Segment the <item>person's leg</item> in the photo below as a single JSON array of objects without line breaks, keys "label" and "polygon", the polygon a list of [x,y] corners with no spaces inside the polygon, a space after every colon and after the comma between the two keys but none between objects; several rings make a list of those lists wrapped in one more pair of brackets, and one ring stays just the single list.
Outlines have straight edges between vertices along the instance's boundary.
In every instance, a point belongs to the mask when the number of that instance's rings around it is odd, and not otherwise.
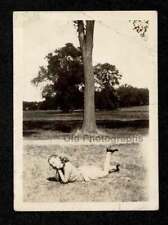
[{"label": "person's leg", "polygon": [[106,152],[105,160],[104,165],[104,174],[108,174],[110,169],[111,153],[112,152]]},{"label": "person's leg", "polygon": [[85,181],[89,181],[90,180],[99,178],[104,177],[108,175],[111,169],[110,164],[111,158],[111,154],[115,152],[116,151],[118,151],[118,149],[107,149],[105,159],[104,165],[104,169],[103,170],[100,168],[96,166],[82,166],[78,168],[83,176]]},{"label": "person's leg", "polygon": [[107,148],[106,153],[106,155],[104,165],[104,173],[107,174],[108,174],[111,168],[110,168],[111,154],[119,150],[117,149],[111,149]]}]

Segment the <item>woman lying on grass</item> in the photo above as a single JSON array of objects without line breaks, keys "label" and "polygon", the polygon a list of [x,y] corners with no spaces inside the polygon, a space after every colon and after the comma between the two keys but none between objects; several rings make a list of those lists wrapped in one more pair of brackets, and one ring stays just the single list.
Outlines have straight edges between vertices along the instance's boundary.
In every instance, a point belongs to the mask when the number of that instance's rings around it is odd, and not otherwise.
[{"label": "woman lying on grass", "polygon": [[78,167],[78,168],[72,165],[72,164],[67,157],[64,157],[56,155],[52,155],[48,158],[48,162],[51,167],[56,170],[56,173],[55,180],[64,183],[66,183],[78,181],[88,181],[94,179],[101,178],[106,176],[110,173],[119,171],[119,165],[118,163],[114,169],[110,168],[110,164],[111,154],[119,150],[117,149],[108,149],[107,147],[105,160],[104,164],[104,168],[103,170],[100,168],[96,166],[82,166]]}]

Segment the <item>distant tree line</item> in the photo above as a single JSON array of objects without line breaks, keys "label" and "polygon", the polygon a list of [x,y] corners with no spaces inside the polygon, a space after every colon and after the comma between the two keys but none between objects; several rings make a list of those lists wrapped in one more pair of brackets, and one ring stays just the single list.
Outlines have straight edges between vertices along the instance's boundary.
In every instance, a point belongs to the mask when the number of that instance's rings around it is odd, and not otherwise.
[{"label": "distant tree line", "polygon": [[[96,109],[101,110],[110,110],[115,109],[119,107],[127,107],[136,106],[149,105],[149,90],[146,88],[140,88],[134,87],[130,85],[125,84],[118,87],[115,91],[110,89],[111,88],[104,89],[101,91],[95,91],[95,101]],[[83,109],[83,94],[84,93],[80,92],[76,95],[76,93],[71,93],[71,95],[67,96],[66,97],[66,102],[61,100],[61,98],[47,98],[43,101],[37,102],[28,102],[24,101],[23,104],[23,109],[26,110],[60,110],[64,112],[67,112],[79,109]],[[68,106],[65,105],[67,101]]]},{"label": "distant tree line", "polygon": [[125,84],[120,86],[117,91],[119,98],[119,106],[122,107],[139,106],[145,105],[149,105],[149,90],[146,88],[137,88],[130,85]]}]

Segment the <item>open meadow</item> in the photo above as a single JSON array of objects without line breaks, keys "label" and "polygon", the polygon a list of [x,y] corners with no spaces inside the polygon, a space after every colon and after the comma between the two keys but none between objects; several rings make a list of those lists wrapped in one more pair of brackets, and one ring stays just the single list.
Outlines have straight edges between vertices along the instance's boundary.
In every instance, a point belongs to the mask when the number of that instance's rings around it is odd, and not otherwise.
[{"label": "open meadow", "polygon": [[[29,140],[32,139],[47,139],[56,138],[60,135],[64,134],[65,135],[74,132],[82,126],[83,112],[77,111],[70,113],[61,113],[55,110],[45,110],[43,111],[40,110],[36,111],[23,111],[23,134],[24,138]],[[129,135],[130,130],[135,132],[135,134],[141,132],[141,128],[148,128],[149,124],[149,106],[140,106],[136,107],[122,108],[116,110],[110,111],[96,111],[96,121],[98,128],[106,132],[111,135],[123,133],[127,133],[127,131]],[[118,128],[123,128],[123,132],[121,129]]]},{"label": "open meadow", "polygon": [[49,155],[54,154],[63,154],[67,155],[75,166],[84,165],[95,165],[103,167],[105,155],[106,145],[70,145],[64,146],[60,145],[40,146],[30,145],[24,146],[24,158],[23,162],[24,168],[23,173],[24,201],[29,202],[74,202],[80,202],[96,201],[107,202],[148,201],[148,195],[146,179],[147,175],[147,170],[143,156],[143,151],[146,149],[141,149],[141,146],[137,144],[126,144],[117,146],[120,151],[112,155],[111,165],[115,165],[120,162],[120,172],[112,173],[107,177],[87,182],[77,182],[64,184],[54,181],[49,181],[47,178],[54,177],[55,173],[54,170],[49,167],[47,160]]},{"label": "open meadow", "polygon": [[[111,143],[97,144],[93,143],[89,145],[85,144],[74,144],[72,140],[64,145],[56,144],[50,144],[50,140],[57,140],[61,137],[68,137],[73,133],[73,129],[82,122],[82,112],[75,112],[67,114],[63,114],[55,111],[30,111],[24,112],[24,125],[23,172],[24,201],[29,202],[57,202],[72,201],[76,202],[99,201],[103,202],[138,201],[147,201],[148,195],[146,179],[147,175],[147,165],[145,164],[144,155],[148,153],[142,144],[144,138],[148,137],[148,106],[144,107],[135,107],[127,108],[106,112],[96,112],[96,116],[98,127],[105,132],[105,134],[117,141],[122,138],[128,138],[136,136],[140,137],[139,142],[135,143],[127,141],[124,143]],[[96,165],[102,167],[104,162],[105,150],[109,146],[116,147],[120,150],[112,156],[111,166],[120,163],[120,172],[111,174],[107,177],[87,182],[79,182],[64,184],[54,181],[50,181],[47,179],[54,176],[54,170],[49,167],[47,160],[49,155],[62,153],[68,156],[75,166],[86,165]],[[49,143],[43,145],[43,141]]]},{"label": "open meadow", "polygon": [[[136,106],[134,107],[130,107],[120,108],[115,110],[109,111],[96,111],[96,119],[99,120],[122,120],[124,121],[129,119],[130,120],[138,120],[148,119],[149,106]],[[80,110],[76,110],[70,113],[63,113],[57,110],[36,110],[32,111],[30,110],[28,111],[24,111],[23,116],[23,120],[26,121],[41,121],[48,120],[46,121],[59,120],[67,121],[72,120],[76,120],[74,121],[82,120],[83,116],[83,112]]]}]

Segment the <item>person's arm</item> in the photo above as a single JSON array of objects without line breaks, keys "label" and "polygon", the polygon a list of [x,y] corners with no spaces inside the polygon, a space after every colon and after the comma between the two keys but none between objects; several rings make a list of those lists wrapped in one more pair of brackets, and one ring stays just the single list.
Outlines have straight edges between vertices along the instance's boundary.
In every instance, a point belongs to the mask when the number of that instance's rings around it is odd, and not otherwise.
[{"label": "person's arm", "polygon": [[56,170],[55,177],[56,181],[60,181],[60,179],[61,181],[60,176],[57,168]]},{"label": "person's arm", "polygon": [[65,164],[64,171],[64,175],[61,169],[58,169],[58,172],[60,176],[62,182],[64,183],[68,183],[70,176],[70,168],[71,170],[70,166],[66,165]]}]

